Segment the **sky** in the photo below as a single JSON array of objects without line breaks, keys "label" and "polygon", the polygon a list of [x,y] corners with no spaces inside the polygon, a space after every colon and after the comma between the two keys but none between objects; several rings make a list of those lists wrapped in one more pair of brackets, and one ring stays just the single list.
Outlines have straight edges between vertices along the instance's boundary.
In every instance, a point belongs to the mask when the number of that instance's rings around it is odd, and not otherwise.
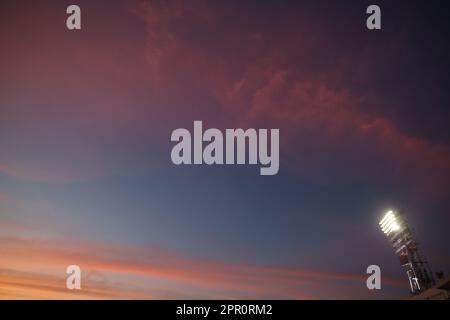
[{"label": "sky", "polygon": [[[403,209],[432,270],[450,273],[449,239],[450,171],[448,22],[440,1],[377,1],[382,13],[382,30],[369,31],[366,27],[368,1],[75,1],[81,9],[82,30],[69,31],[66,27],[66,9],[73,1],[5,1],[0,3],[0,299],[401,299],[409,296],[407,277],[377,223],[388,209]],[[277,175],[261,176],[256,165],[174,165],[171,160],[171,132],[179,127],[193,131],[193,121],[202,120],[204,128],[278,128],[280,132],[280,169]],[[82,271],[82,291],[70,291],[65,288],[67,265],[79,265]],[[366,268],[374,263],[382,269],[382,290],[366,289]]]}]

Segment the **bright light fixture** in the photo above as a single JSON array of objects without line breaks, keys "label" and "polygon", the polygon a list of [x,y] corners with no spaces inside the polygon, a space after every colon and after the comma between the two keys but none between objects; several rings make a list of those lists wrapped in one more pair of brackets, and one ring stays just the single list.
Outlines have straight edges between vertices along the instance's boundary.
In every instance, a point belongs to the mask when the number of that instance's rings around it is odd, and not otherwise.
[{"label": "bright light fixture", "polygon": [[393,231],[397,231],[401,228],[394,213],[391,209],[390,211],[387,212],[383,218],[379,223],[380,227],[385,234],[388,234]]}]

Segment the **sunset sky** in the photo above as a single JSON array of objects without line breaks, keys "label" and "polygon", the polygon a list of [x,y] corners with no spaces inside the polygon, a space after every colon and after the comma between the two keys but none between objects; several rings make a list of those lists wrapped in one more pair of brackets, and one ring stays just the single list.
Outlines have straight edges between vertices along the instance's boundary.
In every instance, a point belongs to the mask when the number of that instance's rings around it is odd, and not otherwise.
[{"label": "sunset sky", "polygon": [[[450,273],[449,235],[450,215],[450,75],[448,14],[437,1],[376,1],[382,11],[382,30],[369,31],[366,27],[368,1],[44,1],[0,1],[0,299],[390,299],[409,296],[407,277],[377,223],[387,209],[403,209],[432,270]],[[276,176],[260,176],[258,165],[175,166],[170,159],[172,131],[177,128],[192,129],[194,120],[202,120],[204,128],[280,128],[280,170]],[[83,30],[69,31],[66,27],[66,7],[72,3],[81,6]],[[67,265],[80,265],[82,272],[82,291],[70,291],[65,288]],[[382,269],[382,290],[369,291],[366,286],[366,268],[373,263]]]}]

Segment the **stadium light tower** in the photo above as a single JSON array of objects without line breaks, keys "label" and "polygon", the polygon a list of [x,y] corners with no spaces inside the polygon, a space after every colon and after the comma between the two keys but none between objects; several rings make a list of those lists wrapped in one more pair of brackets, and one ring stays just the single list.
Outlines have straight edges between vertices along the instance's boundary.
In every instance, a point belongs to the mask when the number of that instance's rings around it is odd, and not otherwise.
[{"label": "stadium light tower", "polygon": [[386,235],[399,259],[401,264],[406,270],[412,294],[417,294],[433,286],[435,283],[427,263],[426,261],[421,259],[419,255],[417,243],[413,235],[408,226],[407,222],[403,213],[391,210],[389,210],[379,223],[381,229]]}]

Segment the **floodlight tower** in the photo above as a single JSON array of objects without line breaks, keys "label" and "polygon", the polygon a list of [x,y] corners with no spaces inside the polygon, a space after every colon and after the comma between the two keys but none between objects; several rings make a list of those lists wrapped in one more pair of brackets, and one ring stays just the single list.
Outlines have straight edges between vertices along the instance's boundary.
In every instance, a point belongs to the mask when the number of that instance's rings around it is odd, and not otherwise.
[{"label": "floodlight tower", "polygon": [[405,267],[409,282],[412,294],[417,294],[433,286],[435,283],[427,263],[424,259],[423,261],[419,255],[417,243],[411,231],[408,226],[405,216],[400,210],[399,212],[391,210],[387,212],[379,223],[380,227],[387,237],[394,249],[394,250],[400,259],[401,266]]}]

